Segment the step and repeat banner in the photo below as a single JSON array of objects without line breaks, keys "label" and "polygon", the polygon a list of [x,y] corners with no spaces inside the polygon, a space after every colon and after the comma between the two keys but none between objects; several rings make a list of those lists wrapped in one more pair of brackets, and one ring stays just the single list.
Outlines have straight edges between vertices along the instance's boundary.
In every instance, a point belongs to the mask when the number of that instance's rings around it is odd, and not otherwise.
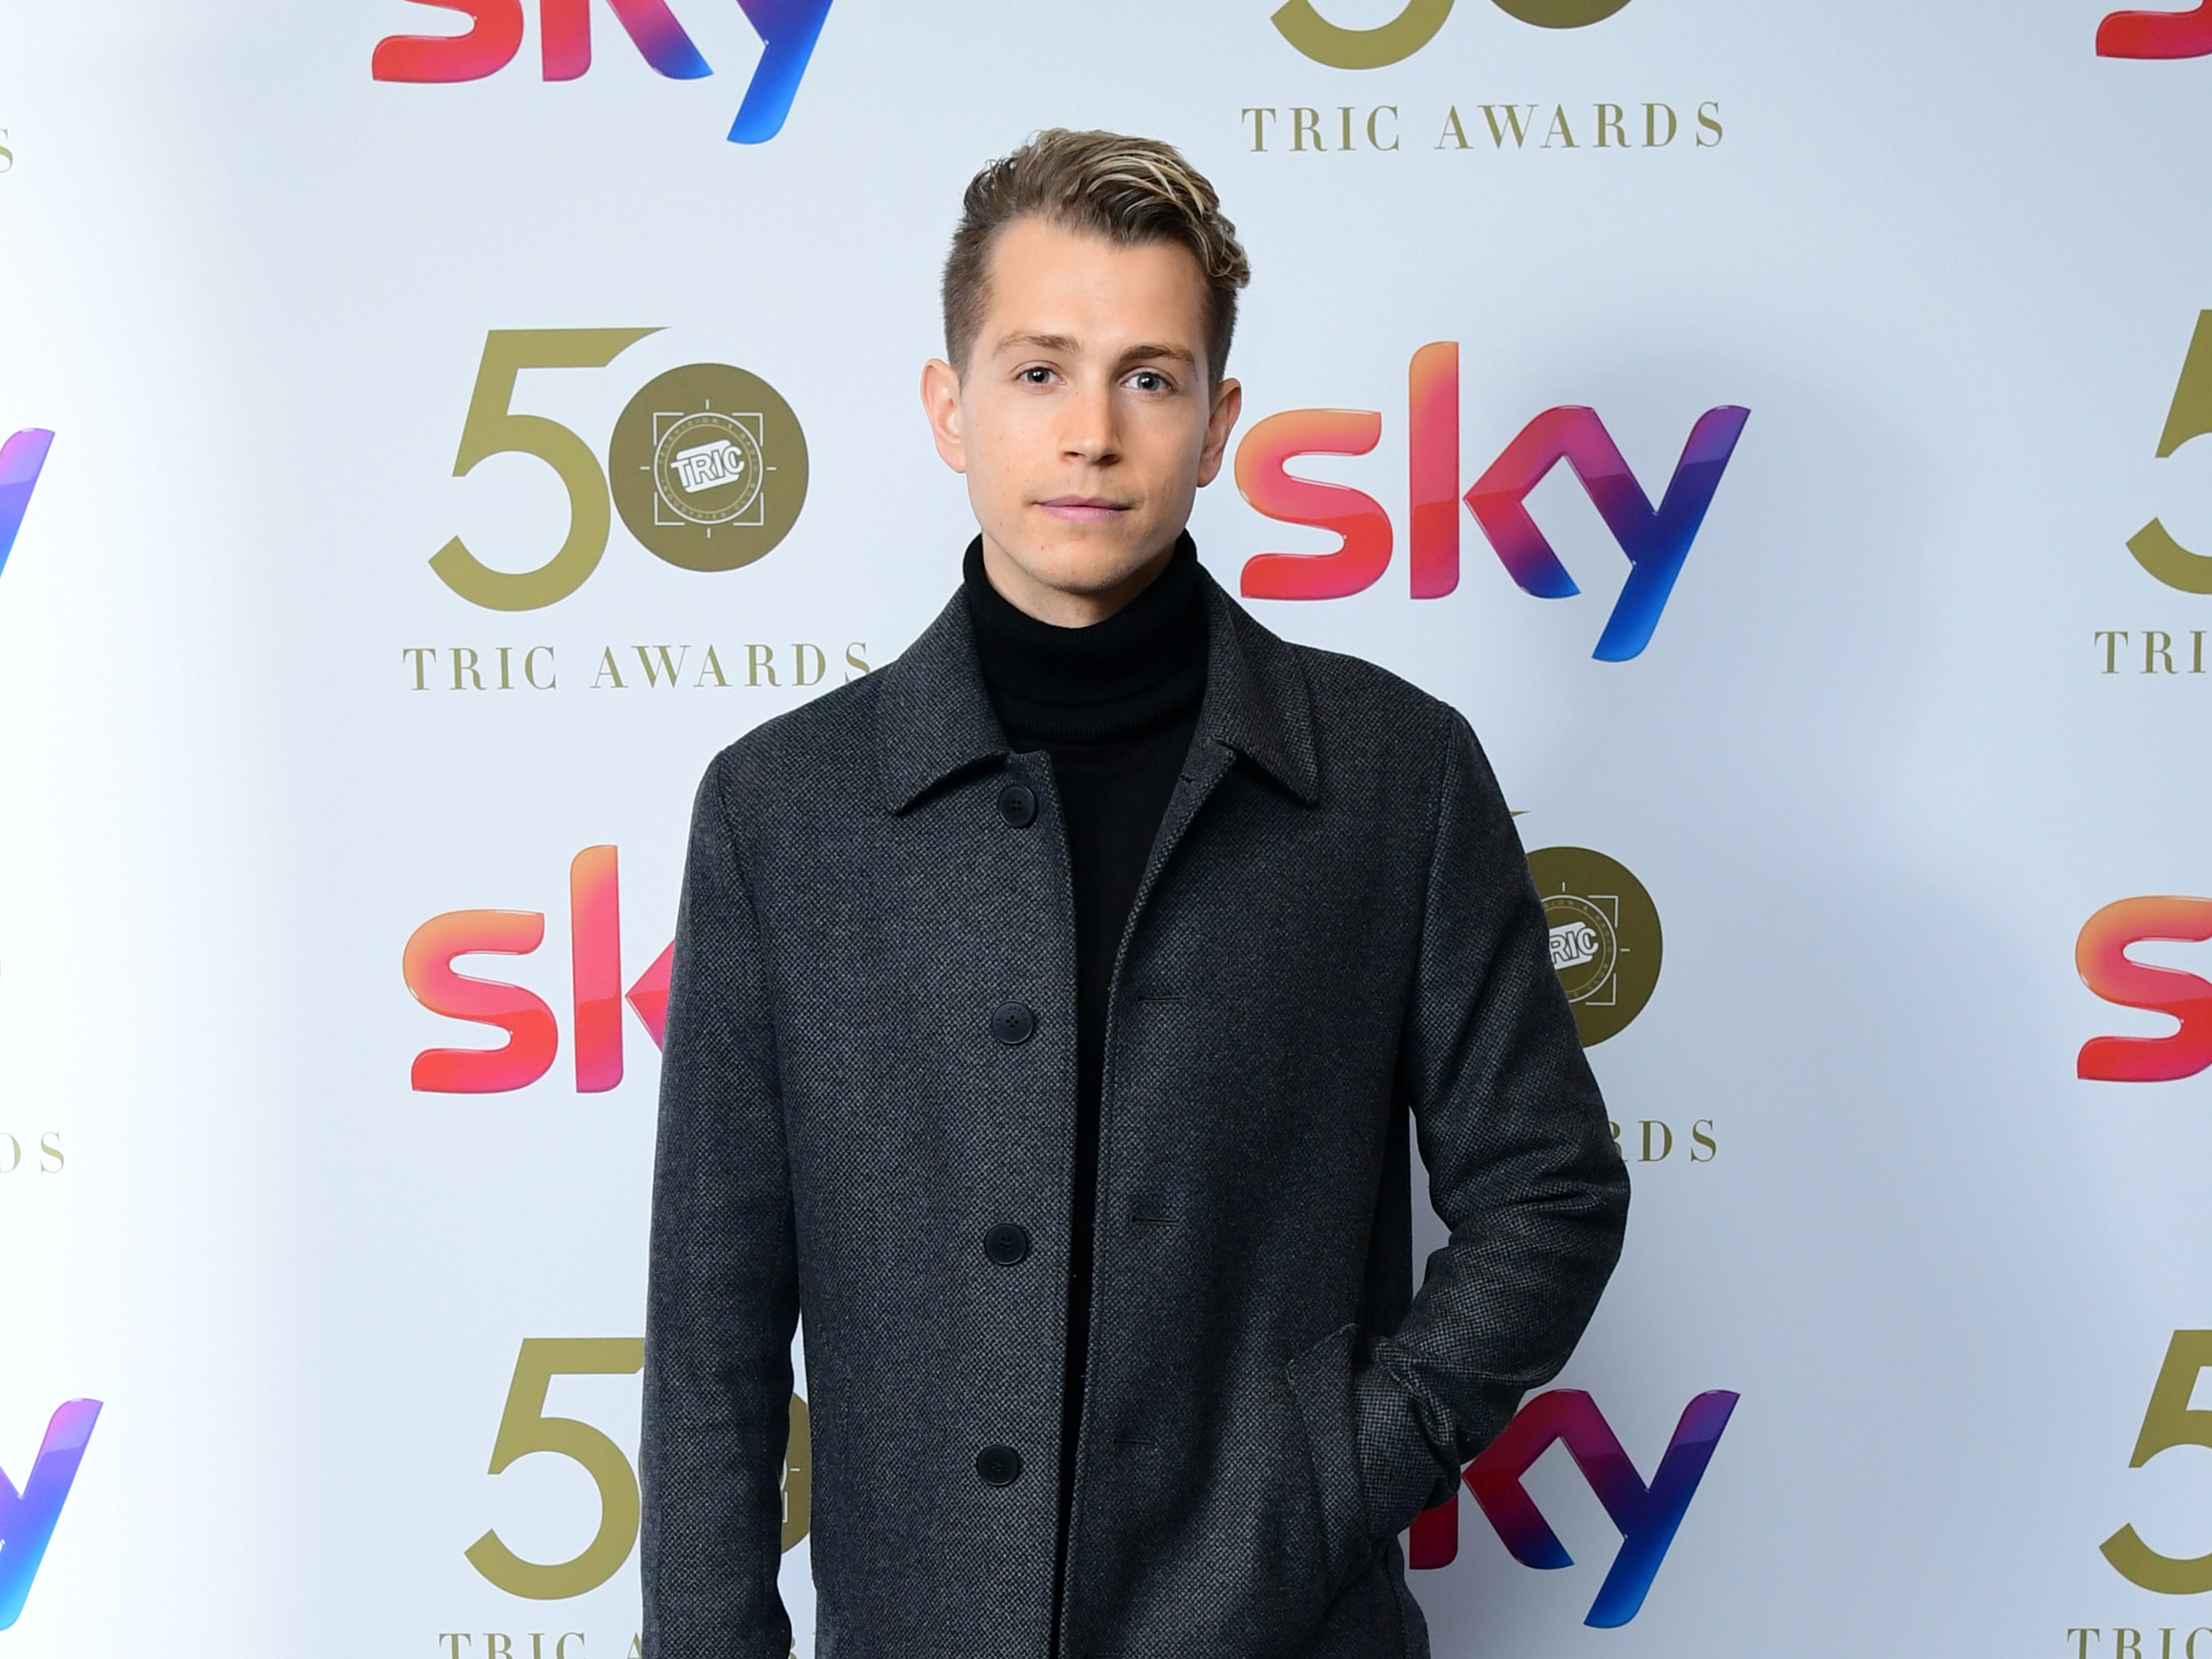
[{"label": "step and repeat banner", "polygon": [[[1170,139],[1215,179],[1256,267],[1232,362],[1250,413],[1194,526],[1208,568],[1284,635],[1378,660],[1467,713],[1507,787],[1637,1194],[1624,1265],[1575,1360],[1407,1540],[1438,1656],[1919,1652],[2212,1659],[2212,220],[2200,209],[2212,8],[2114,14],[2097,0],[1728,3],[1723,0],[378,0],[0,4],[0,1656],[334,1654],[377,1659],[622,1659],[639,1652],[635,1460],[654,1094],[687,805],[708,757],[749,727],[890,662],[951,593],[971,520],[927,437],[915,385],[939,343],[936,276],[966,179],[1042,125],[1105,126]],[[784,1594],[811,1650],[804,1352],[787,1462]]]}]

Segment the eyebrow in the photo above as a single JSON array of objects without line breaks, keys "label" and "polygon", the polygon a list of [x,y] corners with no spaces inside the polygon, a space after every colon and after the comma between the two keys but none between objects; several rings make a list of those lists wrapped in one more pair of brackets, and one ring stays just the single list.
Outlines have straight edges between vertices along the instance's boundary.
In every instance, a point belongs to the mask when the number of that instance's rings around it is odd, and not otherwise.
[{"label": "eyebrow", "polygon": [[1170,344],[1140,344],[1129,349],[1121,355],[1121,362],[1125,364],[1139,362],[1164,358],[1194,366],[1195,358],[1190,351],[1182,347]]},{"label": "eyebrow", "polygon": [[[1059,334],[1018,333],[1007,336],[999,343],[998,350],[1023,346],[1054,353],[1079,353],[1080,343],[1072,337]],[[1164,358],[1194,366],[1196,359],[1187,348],[1164,343],[1142,343],[1126,349],[1118,361],[1124,365]]]},{"label": "eyebrow", "polygon": [[1073,352],[1079,349],[1078,343],[1072,337],[1054,334],[1017,333],[1006,336],[998,343],[997,350],[1003,351],[1012,347],[1025,346],[1052,352]]}]

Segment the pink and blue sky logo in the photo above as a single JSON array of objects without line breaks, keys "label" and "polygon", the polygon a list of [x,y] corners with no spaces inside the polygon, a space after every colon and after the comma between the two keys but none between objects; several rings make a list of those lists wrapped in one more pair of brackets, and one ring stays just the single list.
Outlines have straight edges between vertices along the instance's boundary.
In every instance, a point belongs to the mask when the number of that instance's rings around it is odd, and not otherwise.
[{"label": "pink and blue sky logo", "polygon": [[1530,422],[1468,491],[1465,501],[1522,591],[1539,599],[1570,598],[1580,591],[1524,506],[1526,498],[1559,461],[1571,466],[1632,567],[1593,654],[1598,660],[1621,661],[1637,657],[1648,644],[1748,418],[1746,409],[1729,405],[1709,410],[1697,421],[1656,511],[1594,409],[1568,405],[1550,410]]},{"label": "pink and blue sky logo", "polygon": [[[1466,1485],[1514,1559],[1527,1567],[1553,1571],[1572,1566],[1572,1559],[1522,1484],[1525,1474],[1554,1443],[1562,1442],[1622,1536],[1622,1545],[1584,1621],[1589,1626],[1611,1628],[1628,1624],[1641,1609],[1740,1396],[1725,1389],[1701,1393],[1688,1404],[1648,1487],[1589,1393],[1553,1389],[1528,1402],[1497,1440],[1462,1472]],[[1458,1542],[1456,1498],[1419,1517],[1413,1528],[1409,1559],[1416,1570],[1441,1568],[1456,1559]]]},{"label": "pink and blue sky logo", "polygon": [[31,1473],[20,1493],[3,1472],[0,1472],[0,1631],[11,1627],[20,1616],[66,1499],[71,1489],[102,1402],[82,1398],[64,1403],[52,1415]]},{"label": "pink and blue sky logo", "polygon": [[[1413,600],[1437,600],[1455,592],[1461,579],[1461,506],[1473,516],[1516,586],[1534,598],[1563,600],[1582,592],[1526,507],[1528,496],[1561,462],[1574,472],[1631,568],[1592,655],[1608,663],[1632,660],[1648,647],[1750,417],[1741,405],[1714,406],[1697,419],[1656,509],[1597,411],[1582,405],[1555,406],[1535,416],[1462,496],[1459,344],[1448,341],[1426,343],[1414,353],[1408,373],[1408,580]],[[1389,513],[1376,497],[1352,487],[1297,476],[1287,464],[1306,455],[1365,455],[1378,447],[1384,416],[1374,410],[1310,409],[1285,411],[1256,422],[1239,445],[1233,471],[1239,491],[1258,513],[1279,522],[1310,526],[1336,534],[1340,546],[1322,553],[1261,552],[1247,560],[1239,580],[1242,594],[1260,599],[1314,600],[1347,598],[1380,581],[1393,560],[1395,533]]]},{"label": "pink and blue sky logo", "polygon": [[[524,0],[412,0],[468,16],[471,26],[457,35],[391,35],[378,43],[372,58],[373,78],[391,82],[450,83],[485,78],[507,67],[520,52],[525,29]],[[764,47],[728,137],[738,143],[764,143],[782,130],[833,0],[737,0]],[[647,64],[662,76],[682,81],[708,77],[714,72],[664,0],[605,0],[611,12]],[[548,82],[579,79],[591,68],[592,0],[539,0],[542,76]]]},{"label": "pink and blue sky logo", "polygon": [[2136,960],[2130,953],[2136,945],[2212,940],[2212,898],[2145,895],[2103,906],[2085,923],[2076,940],[2075,966],[2090,992],[2111,1004],[2167,1016],[2177,1023],[2172,1030],[2155,1035],[2109,1035],[2091,1037],[2078,1051],[2077,1074],[2081,1079],[2129,1083],[2173,1081],[2193,1077],[2212,1066],[2212,982],[2185,970]]},{"label": "pink and blue sky logo", "polygon": [[48,454],[54,435],[51,431],[35,428],[16,432],[0,446],[0,570],[3,570]]},{"label": "pink and blue sky logo", "polygon": [[[557,1016],[544,999],[520,987],[457,971],[455,961],[473,955],[529,956],[543,945],[546,920],[544,913],[473,908],[436,915],[415,930],[402,951],[404,981],[422,1006],[435,1014],[503,1030],[507,1042],[494,1048],[433,1048],[418,1052],[410,1066],[410,1085],[416,1091],[470,1094],[505,1092],[530,1086],[551,1071],[560,1043]],[[664,1038],[674,945],[666,945],[626,990],[621,945],[618,854],[614,845],[600,845],[579,852],[570,869],[571,963],[575,1085],[580,1092],[605,1092],[618,1087],[624,1076],[623,1004],[629,1005],[657,1048]]]},{"label": "pink and blue sky logo", "polygon": [[2115,58],[2169,60],[2212,55],[2212,0],[2202,0],[2194,7],[2179,11],[2119,10],[2103,18],[2095,38],[2098,55]]}]

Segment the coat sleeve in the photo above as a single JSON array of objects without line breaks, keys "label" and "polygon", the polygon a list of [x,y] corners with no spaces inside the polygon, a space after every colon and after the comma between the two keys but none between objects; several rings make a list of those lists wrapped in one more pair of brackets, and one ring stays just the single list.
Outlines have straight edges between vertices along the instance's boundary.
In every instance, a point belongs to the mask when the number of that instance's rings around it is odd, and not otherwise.
[{"label": "coat sleeve", "polygon": [[1401,1068],[1437,1213],[1449,1229],[1449,1243],[1430,1256],[1422,1285],[1400,1328],[1356,1360],[1352,1384],[1361,1480],[1372,1535],[1390,1537],[1451,1493],[1460,1468],[1502,1431],[1523,1394],[1557,1374],[1583,1331],[1620,1254],[1628,1202],[1627,1175],[1550,956],[1547,921],[1508,809],[1469,726],[1451,716]]},{"label": "coat sleeve", "polygon": [[786,1659],[793,1637],[777,1587],[781,1530],[781,1486],[793,1383],[790,1350],[799,1310],[793,1212],[774,1036],[759,924],[732,827],[726,756],[710,769],[696,798],[679,912],[665,1044],[651,1220],[641,1441],[643,1653],[650,1659]]}]

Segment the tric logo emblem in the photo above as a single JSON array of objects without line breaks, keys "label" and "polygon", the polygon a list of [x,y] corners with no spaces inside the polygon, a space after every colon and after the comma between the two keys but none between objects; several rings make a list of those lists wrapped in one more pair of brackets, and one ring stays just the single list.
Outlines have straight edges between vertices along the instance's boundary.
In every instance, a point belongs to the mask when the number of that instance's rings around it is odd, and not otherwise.
[{"label": "tric logo emblem", "polygon": [[11,1627],[19,1618],[76,1477],[102,1402],[81,1398],[64,1404],[53,1413],[33,1468],[20,1493],[4,1473],[0,1471],[0,1631]]},{"label": "tric logo emblem", "polygon": [[609,478],[616,507],[630,533],[653,555],[679,568],[707,573],[738,568],[763,556],[781,543],[796,523],[807,489],[804,434],[788,405],[772,386],[745,370],[722,364],[691,364],[659,375],[635,397],[618,421],[610,446]]},{"label": "tric logo emblem", "polygon": [[[411,0],[469,16],[471,27],[459,35],[393,35],[379,42],[372,58],[373,78],[382,82],[446,83],[482,79],[502,70],[520,53],[524,31],[523,0]],[[775,137],[784,125],[823,25],[832,0],[737,0],[764,48],[728,137],[733,143],[761,143]],[[610,9],[646,61],[664,77],[683,80],[703,78],[714,73],[664,0],[606,0]],[[539,0],[543,78],[549,82],[580,79],[592,65],[591,0]]]},{"label": "tric logo emblem", "polygon": [[1648,1006],[1658,981],[1662,957],[1662,933],[1657,908],[1643,884],[1626,867],[1603,854],[1577,847],[1553,847],[1530,852],[1527,859],[1546,912],[1552,963],[1565,992],[1584,1047],[1595,1046],[1624,1030]]}]

